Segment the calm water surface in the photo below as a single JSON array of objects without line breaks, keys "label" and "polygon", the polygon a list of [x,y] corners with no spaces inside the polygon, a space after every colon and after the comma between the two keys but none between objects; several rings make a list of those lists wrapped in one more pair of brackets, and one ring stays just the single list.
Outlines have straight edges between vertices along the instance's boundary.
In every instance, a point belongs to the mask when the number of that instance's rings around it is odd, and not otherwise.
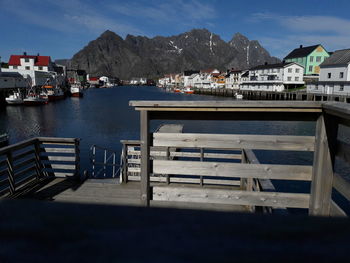
[{"label": "calm water surface", "polygon": [[[89,148],[94,144],[113,149],[120,153],[121,149],[120,139],[139,139],[139,113],[129,106],[129,100],[219,100],[226,99],[230,100],[233,98],[220,98],[212,96],[190,95],[166,92],[155,87],[119,87],[108,89],[90,89],[86,91],[83,98],[68,98],[42,106],[33,107],[17,106],[7,106],[0,110],[0,133],[8,132],[10,136],[10,144],[36,136],[65,137],[74,137],[81,138],[81,149],[82,169],[89,169]],[[183,123],[185,131],[190,132],[242,133],[251,134],[269,134],[314,135],[314,124],[302,122],[268,122],[264,121],[250,122],[239,121],[233,122],[223,121],[219,122],[213,121],[174,121],[170,123]],[[275,156],[269,152],[257,152],[258,156],[262,162],[272,163],[277,162],[290,163],[295,162],[299,164],[309,163],[311,155],[303,153],[298,155],[286,153]],[[151,126],[154,130],[161,122],[152,122]]]}]

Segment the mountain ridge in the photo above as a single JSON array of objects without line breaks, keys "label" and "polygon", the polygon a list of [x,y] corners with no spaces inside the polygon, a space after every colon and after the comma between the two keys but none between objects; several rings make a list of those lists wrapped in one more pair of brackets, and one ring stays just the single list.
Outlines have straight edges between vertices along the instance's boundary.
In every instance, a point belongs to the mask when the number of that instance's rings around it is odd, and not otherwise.
[{"label": "mountain ridge", "polygon": [[271,56],[267,50],[263,48],[257,40],[250,40],[240,33],[234,34],[231,40],[227,42],[223,40],[220,36],[213,33],[206,29],[193,29],[190,31],[168,37],[162,36],[157,36],[150,38],[143,36],[135,36],[128,34],[124,39],[115,33],[109,30],[104,31],[97,39],[91,41],[82,49],[73,56],[70,62],[72,67],[86,70],[88,74],[97,75],[105,75],[128,79],[132,77],[145,77],[152,78],[161,76],[168,73],[181,72],[188,69],[193,69],[216,68],[223,70],[230,68],[245,69],[265,63],[275,63],[280,61],[279,59]]}]

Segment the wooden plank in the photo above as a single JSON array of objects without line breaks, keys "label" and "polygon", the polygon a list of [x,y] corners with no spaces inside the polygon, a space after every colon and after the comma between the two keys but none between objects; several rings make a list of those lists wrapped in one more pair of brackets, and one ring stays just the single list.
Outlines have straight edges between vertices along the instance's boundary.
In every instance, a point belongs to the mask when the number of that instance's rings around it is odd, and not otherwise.
[{"label": "wooden plank", "polygon": [[231,177],[244,178],[270,179],[291,180],[300,180],[307,181],[311,180],[312,170],[312,166],[290,165],[280,165],[258,164],[227,163],[213,162],[183,161],[165,160],[153,160],[153,172],[156,174],[165,174],[203,176]]},{"label": "wooden plank", "polygon": [[326,102],[322,104],[322,107],[328,115],[329,114],[334,115],[344,119],[350,119],[350,108],[349,104],[345,103],[337,102]]},{"label": "wooden plank", "polygon": [[335,217],[347,217],[347,215],[332,199],[331,201],[330,212],[330,216]]},{"label": "wooden plank", "polygon": [[19,149],[24,148],[30,145],[33,145],[37,139],[36,138],[32,138],[32,139],[27,140],[14,144],[1,148],[0,149],[0,155],[3,154],[5,154],[10,151],[15,151]]},{"label": "wooden plank", "polygon": [[[312,176],[311,191],[310,205],[309,214],[317,216],[329,216],[330,212],[331,194],[332,190],[333,170],[333,157],[330,149],[331,149],[329,140],[336,139],[336,134],[333,139],[331,136],[337,133],[333,130],[332,134],[327,134],[325,119],[322,114],[317,121],[316,128],[316,139],[314,155],[313,172]],[[334,126],[329,128],[337,129],[338,125],[331,125]]]},{"label": "wooden plank", "polygon": [[75,145],[73,146],[75,146],[74,150],[75,148],[75,176],[78,178],[80,178],[80,149],[79,144],[80,146],[80,140],[78,139],[73,140],[75,141]]},{"label": "wooden plank", "polygon": [[140,114],[140,122],[141,128],[140,126],[141,144],[141,201],[142,205],[149,207],[150,203],[150,197],[151,199],[150,192],[150,150],[151,142],[150,144],[149,123],[149,115],[147,111],[141,111]]},{"label": "wooden plank", "polygon": [[28,167],[20,171],[15,173],[15,178],[19,178],[24,175],[28,173],[28,172],[35,171],[36,169],[34,162],[33,165],[34,166]]},{"label": "wooden plank", "polygon": [[[203,178],[203,184],[206,185],[220,185],[235,186],[239,186],[241,181],[237,180],[233,180],[215,179],[211,179]],[[170,177],[170,183],[182,183],[195,184],[199,184],[201,179],[197,178],[186,178],[174,177]],[[152,176],[150,178],[151,182],[166,182],[166,177]],[[140,181],[140,176],[133,176],[129,175],[127,180],[134,181]]]},{"label": "wooden plank", "polygon": [[336,155],[340,158],[349,163],[350,163],[350,144],[347,143],[343,141],[338,140],[337,143],[337,151]]},{"label": "wooden plank", "polygon": [[55,177],[59,178],[72,177],[76,174],[73,172],[51,172],[53,173]]},{"label": "wooden plank", "polygon": [[263,206],[281,207],[304,208],[308,208],[309,204],[309,194],[280,193],[274,192],[256,192],[248,191],[228,190],[212,189],[200,188],[180,187],[154,186],[153,189],[153,200],[164,201],[189,202],[208,203],[240,205]]},{"label": "wooden plank", "polygon": [[13,164],[12,151],[7,151],[7,169],[8,179],[10,187],[10,194],[14,194],[16,190],[15,183],[15,175],[13,167]]},{"label": "wooden plank", "polygon": [[46,162],[54,161],[67,162],[75,162],[75,156],[43,156],[46,157]]},{"label": "wooden plank", "polygon": [[154,146],[199,148],[242,149],[282,150],[291,151],[313,151],[315,140],[313,136],[288,136],[266,135],[242,135],[220,134],[204,134],[186,133],[176,134],[167,133],[161,134],[153,133],[154,142]]},{"label": "wooden plank", "polygon": [[333,182],[333,187],[342,195],[349,201],[350,201],[350,183],[346,180],[340,176],[341,175],[335,173],[334,175]]},{"label": "wooden plank", "polygon": [[14,170],[20,169],[21,168],[29,164],[34,164],[35,162],[35,158],[34,156],[31,158],[18,163],[15,165],[14,166]]},{"label": "wooden plank", "polygon": [[148,111],[165,111],[169,112],[173,111],[178,112],[186,112],[190,111],[203,112],[245,112],[270,113],[274,112],[281,113],[293,113],[291,112],[300,113],[321,113],[323,109],[307,108],[253,108],[214,108],[216,107],[210,108],[209,107],[203,108],[176,108],[168,107],[156,108],[136,107],[135,110],[143,111],[147,110]]},{"label": "wooden plank", "polygon": [[74,144],[76,139],[74,138],[69,138],[53,137],[37,137],[38,140],[42,143],[59,143],[63,144],[66,143],[70,145],[71,144],[75,145]]},{"label": "wooden plank", "polygon": [[42,148],[41,150],[42,152],[51,153],[75,153],[75,149],[73,148]]},{"label": "wooden plank", "polygon": [[[224,159],[234,159],[238,160],[242,159],[240,154],[236,154],[216,153],[204,153],[204,158]],[[200,158],[201,153],[197,152],[170,152],[170,157],[183,157],[196,158]],[[153,157],[166,157],[166,152],[164,151],[152,151],[152,147],[151,149],[150,156]],[[140,151],[130,150],[129,149],[128,154],[129,155],[134,155],[138,156],[140,155]]]},{"label": "wooden plank", "polygon": [[321,109],[322,105],[320,102],[302,101],[230,101],[225,100],[217,101],[148,101],[142,100],[144,101],[130,101],[128,105],[135,107],[148,107],[153,108],[172,107],[176,108],[180,107],[196,108],[201,108],[205,107],[214,108],[276,108],[310,108]]},{"label": "wooden plank", "polygon": [[50,167],[53,169],[64,169],[71,170],[75,170],[75,164],[50,164]]},{"label": "wooden plank", "polygon": [[13,156],[13,161],[17,161],[18,160],[29,155],[33,155],[35,154],[35,150],[33,149],[29,149],[31,150],[28,150],[24,152],[17,154]]}]

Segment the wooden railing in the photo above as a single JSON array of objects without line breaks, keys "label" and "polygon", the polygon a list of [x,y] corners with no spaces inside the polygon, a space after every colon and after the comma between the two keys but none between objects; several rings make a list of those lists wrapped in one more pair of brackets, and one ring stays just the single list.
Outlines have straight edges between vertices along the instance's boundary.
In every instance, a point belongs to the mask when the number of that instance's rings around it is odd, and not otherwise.
[{"label": "wooden railing", "polygon": [[[252,208],[259,207],[280,207],[307,208],[310,215],[335,216],[346,215],[340,204],[335,202],[331,192],[335,190],[349,201],[350,193],[350,183],[341,176],[335,173],[335,164],[336,156],[346,161],[350,160],[350,148],[348,144],[338,138],[338,125],[350,126],[350,106],[342,103],[295,102],[255,101],[161,101],[136,101],[129,103],[141,112],[141,200],[147,207],[151,200],[165,200],[233,204],[246,205]],[[316,131],[315,136],[234,135],[200,134],[155,134],[151,135],[149,130],[151,120],[173,120],[246,120],[311,121],[316,122]],[[242,163],[205,162],[176,160],[156,160],[151,161],[150,154],[152,147],[170,147],[179,148],[183,147],[202,148],[243,149]],[[189,176],[241,178],[241,185],[246,187],[238,191],[219,189],[207,189],[186,187],[176,188],[168,186],[150,186],[150,174],[159,174]],[[314,152],[313,165],[281,165],[259,164],[257,160],[253,163],[249,157],[251,150],[268,150],[305,151]],[[278,192],[271,186],[270,180],[311,181],[311,188],[309,193],[284,193]],[[270,188],[269,192],[264,191],[263,184]]]},{"label": "wooden railing", "polygon": [[55,138],[37,137],[5,147],[0,148],[0,196],[14,196],[19,195],[37,184],[42,180],[49,177],[75,176],[79,176],[80,166],[79,139],[69,138]]}]

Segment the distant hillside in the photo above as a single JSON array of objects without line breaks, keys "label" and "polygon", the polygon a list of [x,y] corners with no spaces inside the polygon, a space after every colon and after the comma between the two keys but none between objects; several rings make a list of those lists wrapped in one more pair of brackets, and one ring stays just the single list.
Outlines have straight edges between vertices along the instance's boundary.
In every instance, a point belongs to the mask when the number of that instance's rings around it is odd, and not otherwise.
[{"label": "distant hillside", "polygon": [[152,38],[128,35],[125,40],[113,32],[109,31],[105,31],[100,37],[93,41],[76,54],[71,58],[71,67],[82,69],[93,75],[103,75],[116,76],[122,79],[127,79],[133,77],[156,77],[168,73],[180,72],[189,69],[197,69],[216,68],[223,70],[230,68],[245,69],[265,63],[275,63],[281,61],[277,58],[273,57],[255,40],[251,41],[247,38],[239,33],[235,34],[230,42],[226,42],[216,35],[205,29],[194,29],[189,32],[184,33],[176,36],[166,37],[159,36]]}]

